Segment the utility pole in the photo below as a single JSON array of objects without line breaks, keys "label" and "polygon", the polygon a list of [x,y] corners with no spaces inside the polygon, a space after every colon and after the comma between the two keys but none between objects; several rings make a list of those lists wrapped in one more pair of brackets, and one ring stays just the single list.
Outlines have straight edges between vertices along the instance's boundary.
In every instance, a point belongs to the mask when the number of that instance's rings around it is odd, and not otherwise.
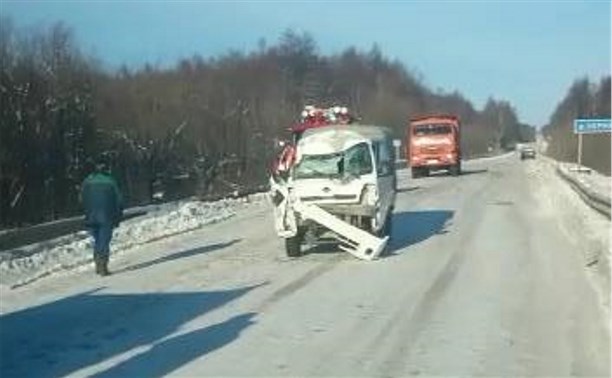
[{"label": "utility pole", "polygon": [[582,167],[582,152],[583,138],[583,134],[581,133],[579,134],[578,135],[578,169],[580,170]]}]

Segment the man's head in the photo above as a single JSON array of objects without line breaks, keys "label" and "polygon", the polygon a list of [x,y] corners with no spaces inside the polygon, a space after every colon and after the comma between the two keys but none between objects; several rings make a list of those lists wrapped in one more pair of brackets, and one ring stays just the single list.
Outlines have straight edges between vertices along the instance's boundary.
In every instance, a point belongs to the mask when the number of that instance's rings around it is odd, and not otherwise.
[{"label": "man's head", "polygon": [[110,162],[108,158],[106,156],[102,155],[96,160],[95,165],[95,172],[98,173],[110,173]]}]

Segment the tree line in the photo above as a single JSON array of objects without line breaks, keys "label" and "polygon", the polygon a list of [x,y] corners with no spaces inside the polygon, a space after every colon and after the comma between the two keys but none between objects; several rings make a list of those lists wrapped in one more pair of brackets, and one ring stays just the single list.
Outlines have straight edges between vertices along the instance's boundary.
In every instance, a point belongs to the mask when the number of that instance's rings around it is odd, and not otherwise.
[{"label": "tree line", "polygon": [[[564,98],[557,106],[548,123],[543,129],[543,134],[548,142],[547,153],[554,158],[561,161],[578,162],[578,136],[573,133],[573,124],[575,119],[584,118],[611,118],[611,76],[603,77],[599,82],[592,82],[586,78],[579,79],[572,84]],[[583,150],[582,163],[587,166],[607,175],[611,174],[611,138],[609,133],[605,134],[589,134],[583,136]]]},{"label": "tree line", "polygon": [[79,213],[79,185],[90,169],[93,158],[105,153],[113,162],[113,168],[129,205],[149,203],[162,190],[166,200],[195,195],[205,198],[266,185],[268,166],[275,154],[275,141],[289,136],[288,130],[305,105],[346,106],[361,118],[360,122],[390,126],[399,138],[403,138],[409,117],[430,113],[450,113],[461,117],[463,129],[462,140],[464,156],[475,156],[512,148],[515,143],[534,139],[534,128],[520,123],[510,102],[491,99],[479,111],[458,92],[446,93],[429,89],[419,76],[407,70],[403,63],[387,58],[376,45],[365,52],[352,47],[333,55],[319,54],[315,40],[308,34],[286,30],[272,46],[262,39],[251,52],[230,51],[220,56],[205,58],[198,55],[178,61],[174,66],[163,68],[147,65],[137,68],[124,67],[110,71],[94,58],[81,52],[70,29],[61,23],[43,29],[25,31],[15,28],[9,19],[3,19],[0,25],[0,57],[2,64],[0,79],[0,226],[11,227],[51,220]]}]

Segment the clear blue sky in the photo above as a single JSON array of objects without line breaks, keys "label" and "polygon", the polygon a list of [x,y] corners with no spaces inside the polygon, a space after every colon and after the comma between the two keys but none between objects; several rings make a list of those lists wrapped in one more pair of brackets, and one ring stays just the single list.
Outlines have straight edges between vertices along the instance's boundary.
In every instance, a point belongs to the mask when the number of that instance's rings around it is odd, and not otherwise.
[{"label": "clear blue sky", "polygon": [[0,15],[11,17],[17,27],[36,27],[62,20],[73,29],[82,49],[95,55],[112,68],[126,62],[130,66],[140,66],[146,62],[165,66],[196,53],[205,57],[218,55],[230,49],[245,50],[256,49],[259,38],[265,38],[269,44],[275,43],[286,28],[310,32],[317,41],[320,52],[326,54],[338,52],[351,45],[367,50],[377,42],[385,55],[401,60],[410,69],[422,75],[426,84],[434,90],[440,88],[447,92],[459,90],[480,109],[489,96],[512,101],[522,121],[539,126],[543,125],[575,79],[586,76],[597,81],[605,75],[610,75],[611,57],[611,1],[539,1],[428,1],[372,2],[311,1],[305,2],[253,1],[249,2],[159,1],[0,1]]}]

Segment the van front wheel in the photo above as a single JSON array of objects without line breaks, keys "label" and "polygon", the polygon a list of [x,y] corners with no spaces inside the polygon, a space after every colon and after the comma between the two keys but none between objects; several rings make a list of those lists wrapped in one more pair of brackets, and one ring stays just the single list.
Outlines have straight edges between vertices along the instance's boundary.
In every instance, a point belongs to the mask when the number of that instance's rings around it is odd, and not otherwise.
[{"label": "van front wheel", "polygon": [[390,236],[392,231],[392,211],[391,209],[386,217],[385,222],[385,223],[381,230],[380,229],[379,236],[381,237]]}]

